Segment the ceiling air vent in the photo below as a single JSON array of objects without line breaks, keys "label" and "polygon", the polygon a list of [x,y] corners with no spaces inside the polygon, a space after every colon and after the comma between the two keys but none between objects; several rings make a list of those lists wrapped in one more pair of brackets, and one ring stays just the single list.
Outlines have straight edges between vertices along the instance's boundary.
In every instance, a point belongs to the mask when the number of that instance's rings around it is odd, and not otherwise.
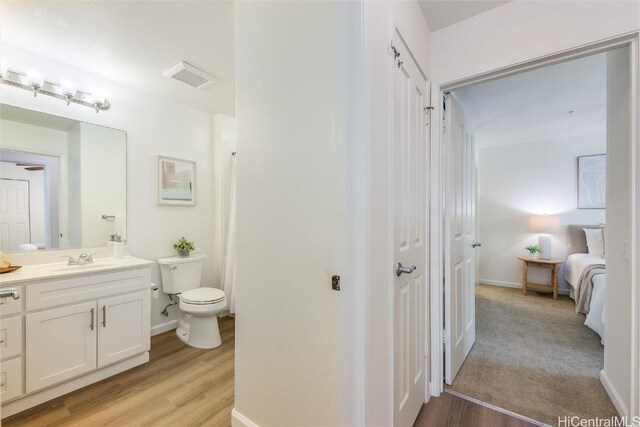
[{"label": "ceiling air vent", "polygon": [[200,89],[204,88],[218,81],[217,78],[199,69],[184,61],[181,61],[175,65],[161,75],[175,79],[195,88]]}]

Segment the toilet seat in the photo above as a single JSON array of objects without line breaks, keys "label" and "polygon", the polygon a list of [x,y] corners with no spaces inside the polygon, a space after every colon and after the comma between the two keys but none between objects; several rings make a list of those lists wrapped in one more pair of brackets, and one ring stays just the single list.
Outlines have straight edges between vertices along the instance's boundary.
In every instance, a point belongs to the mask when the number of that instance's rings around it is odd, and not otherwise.
[{"label": "toilet seat", "polygon": [[223,291],[219,289],[215,288],[203,287],[193,289],[183,292],[180,296],[181,302],[192,305],[203,305],[214,304],[222,301],[225,299],[225,295]]}]

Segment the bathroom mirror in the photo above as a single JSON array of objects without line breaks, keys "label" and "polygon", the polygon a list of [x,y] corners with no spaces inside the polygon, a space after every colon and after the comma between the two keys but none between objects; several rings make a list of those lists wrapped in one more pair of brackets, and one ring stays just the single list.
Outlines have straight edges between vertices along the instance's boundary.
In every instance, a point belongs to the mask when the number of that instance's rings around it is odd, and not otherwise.
[{"label": "bathroom mirror", "polygon": [[126,241],[126,132],[92,124],[7,105],[0,104],[0,236],[1,250],[5,253],[54,249],[107,246],[110,236],[117,233]]}]

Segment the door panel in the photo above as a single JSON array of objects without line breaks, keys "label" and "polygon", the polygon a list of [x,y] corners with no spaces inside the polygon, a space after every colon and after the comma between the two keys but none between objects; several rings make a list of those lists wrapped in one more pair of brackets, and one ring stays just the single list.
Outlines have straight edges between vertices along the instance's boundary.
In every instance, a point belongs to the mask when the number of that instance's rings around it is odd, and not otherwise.
[{"label": "door panel", "polygon": [[30,233],[29,200],[29,184],[27,181],[7,179],[0,179],[0,232],[1,250],[4,252],[15,252],[20,244],[31,242]]},{"label": "door panel", "polygon": [[150,349],[150,291],[142,291],[136,293],[98,300],[99,322],[98,331],[98,367],[102,367],[141,353]]},{"label": "door panel", "polygon": [[427,265],[426,261],[427,199],[427,165],[429,149],[429,132],[428,122],[429,88],[428,83],[400,34],[396,31],[394,45],[400,55],[394,65],[393,78],[393,114],[392,149],[394,234],[393,238],[394,256],[393,260],[394,270],[399,262],[407,267],[417,266],[412,273],[394,277],[394,426],[412,426],[425,400],[426,367],[425,362],[425,314]]},{"label": "door panel", "polygon": [[74,377],[90,371],[96,368],[96,334],[97,330],[96,305],[95,301],[84,303],[26,315],[26,391],[29,393]]},{"label": "door panel", "polygon": [[475,149],[472,137],[466,131],[464,124],[464,111],[450,93],[446,98],[444,145],[446,170],[445,219],[445,346],[445,383],[451,384],[475,342],[475,251],[473,247],[475,236]]}]

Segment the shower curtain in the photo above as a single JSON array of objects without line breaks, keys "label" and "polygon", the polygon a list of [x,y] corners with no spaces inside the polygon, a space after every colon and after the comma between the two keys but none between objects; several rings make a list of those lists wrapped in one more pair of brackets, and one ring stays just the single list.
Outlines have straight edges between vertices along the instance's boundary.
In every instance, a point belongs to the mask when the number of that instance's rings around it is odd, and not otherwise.
[{"label": "shower curtain", "polygon": [[236,237],[236,164],[236,157],[232,156],[230,172],[231,179],[227,227],[226,245],[223,274],[223,290],[228,301],[228,305],[227,309],[231,315],[235,315],[235,279]]}]

